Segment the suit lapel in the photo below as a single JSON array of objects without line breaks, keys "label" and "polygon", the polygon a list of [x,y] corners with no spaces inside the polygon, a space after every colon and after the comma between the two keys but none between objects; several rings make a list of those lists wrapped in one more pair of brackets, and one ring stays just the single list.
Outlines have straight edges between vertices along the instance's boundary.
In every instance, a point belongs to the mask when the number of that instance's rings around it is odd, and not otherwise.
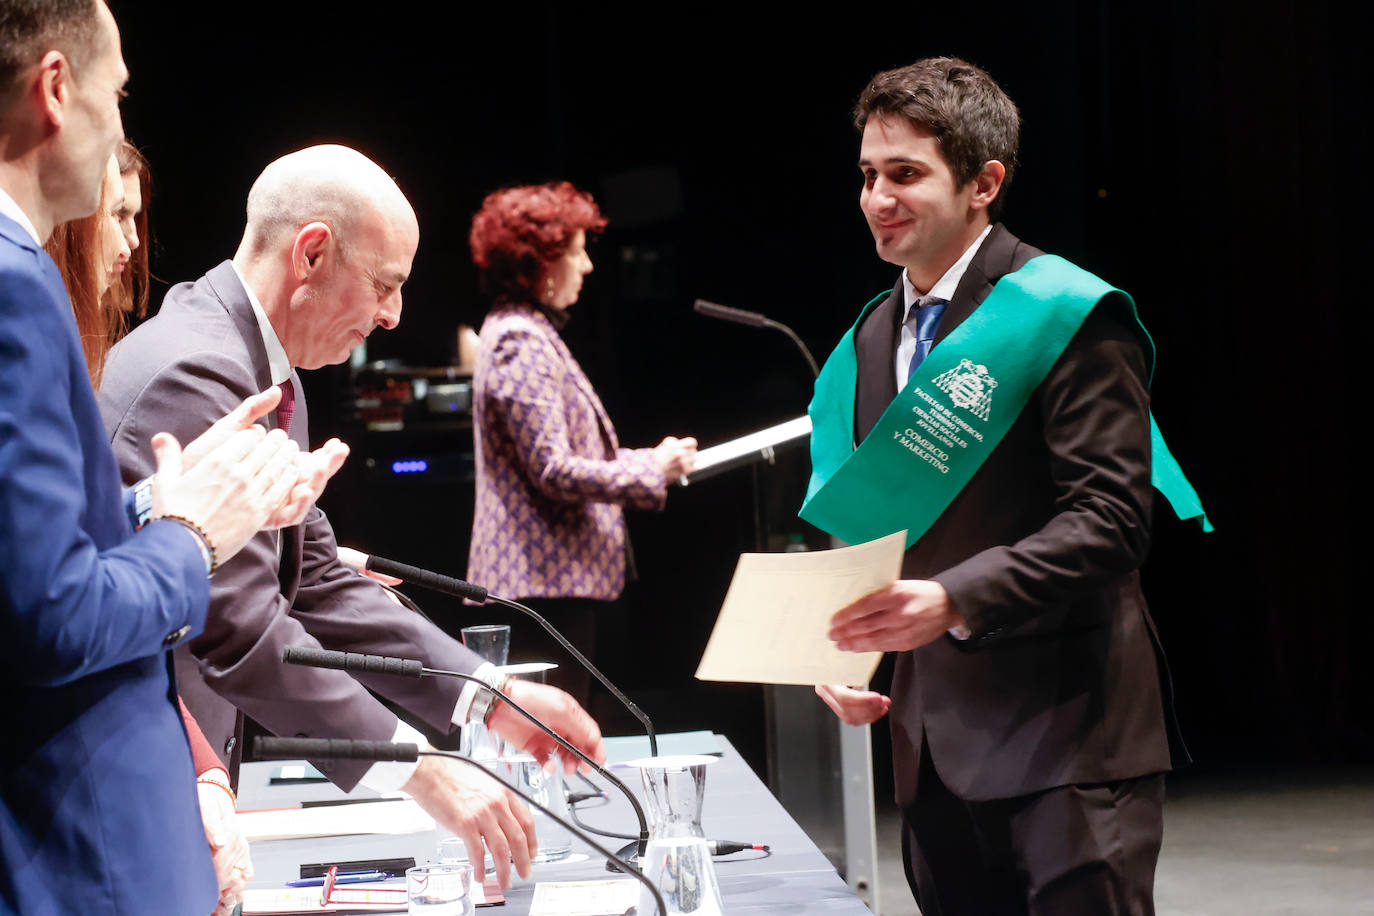
[{"label": "suit lapel", "polygon": [[1012,269],[1013,255],[1020,241],[999,223],[994,227],[976,253],[962,277],[940,323],[933,345],[937,345],[981,305],[997,281]]},{"label": "suit lapel", "polygon": [[904,294],[900,280],[888,296],[872,310],[855,332],[854,343],[858,367],[855,396],[855,438],[858,443],[866,437],[897,393],[894,364],[898,330],[903,317]]},{"label": "suit lapel", "polygon": [[[206,281],[217,299],[222,303],[232,319],[249,355],[255,383],[259,392],[273,385],[270,367],[260,328],[244,287],[230,261],[225,261],[206,274]],[[299,382],[293,370],[292,376],[298,398],[297,410],[304,412],[301,403]],[[275,413],[269,420],[270,428],[276,428]]]}]

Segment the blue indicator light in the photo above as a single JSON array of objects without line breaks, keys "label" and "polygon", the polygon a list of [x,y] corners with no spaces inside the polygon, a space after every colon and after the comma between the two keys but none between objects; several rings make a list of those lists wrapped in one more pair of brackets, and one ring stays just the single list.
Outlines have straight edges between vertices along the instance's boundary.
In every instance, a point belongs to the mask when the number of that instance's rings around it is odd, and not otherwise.
[{"label": "blue indicator light", "polygon": [[423,459],[411,459],[409,460],[397,460],[392,463],[391,468],[393,474],[408,474],[423,473],[427,471],[428,467],[428,462]]}]

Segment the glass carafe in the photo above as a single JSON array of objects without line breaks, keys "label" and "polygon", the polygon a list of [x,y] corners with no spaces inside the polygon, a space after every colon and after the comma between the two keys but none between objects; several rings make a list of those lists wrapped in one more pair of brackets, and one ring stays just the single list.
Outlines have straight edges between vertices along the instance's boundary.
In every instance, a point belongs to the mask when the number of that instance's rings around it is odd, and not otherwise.
[{"label": "glass carafe", "polygon": [[[706,767],[717,760],[712,756],[680,755],[641,759],[628,764],[640,771],[648,802],[651,830],[646,852],[641,861],[641,870],[663,895],[670,914],[691,914],[695,916],[721,916],[723,909],[710,849],[701,826]],[[646,915],[657,912],[655,902],[647,889],[642,889],[638,912]]]},{"label": "glass carafe", "polygon": [[[564,788],[561,759],[556,753],[549,756],[553,766],[546,772],[534,756],[521,752],[502,757],[505,770],[503,777],[521,793],[527,795],[565,820],[570,819]],[[532,807],[529,812],[534,822],[539,846],[533,863],[546,863],[564,861],[572,856],[572,836],[568,830],[541,811]]]}]

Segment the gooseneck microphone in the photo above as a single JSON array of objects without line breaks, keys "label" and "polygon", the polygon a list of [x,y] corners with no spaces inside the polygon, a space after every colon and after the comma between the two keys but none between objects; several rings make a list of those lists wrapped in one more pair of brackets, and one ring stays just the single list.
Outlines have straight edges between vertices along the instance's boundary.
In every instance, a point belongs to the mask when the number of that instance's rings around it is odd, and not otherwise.
[{"label": "gooseneck microphone", "polygon": [[285,738],[258,736],[254,746],[255,756],[264,759],[346,759],[358,760],[416,762],[420,751],[415,743],[400,743],[346,739],[306,738]]},{"label": "gooseneck microphone", "polygon": [[647,887],[654,898],[660,916],[667,916],[668,911],[661,893],[645,875],[591,838],[587,833],[523,793],[477,761],[452,752],[434,751],[420,752],[416,744],[330,739],[257,737],[254,746],[255,755],[261,759],[353,759],[414,762],[421,756],[445,757],[465,763],[494,780],[582,840],[589,846],[615,863],[620,870],[634,877]]},{"label": "gooseneck microphone", "polygon": [[606,677],[544,617],[525,605],[490,593],[484,588],[464,581],[371,554],[366,561],[366,569],[390,576],[443,593],[478,602],[491,602],[519,611],[534,620],[553,637],[590,673],[638,719],[646,730],[650,745],[650,756],[658,756],[656,732],[647,715]]},{"label": "gooseneck microphone", "polygon": [[487,589],[461,580],[392,560],[370,554],[364,566],[368,570],[396,578],[437,591],[481,603],[485,602],[489,596]]},{"label": "gooseneck microphone", "polygon": [[[420,660],[335,651],[311,647],[289,646],[283,649],[282,661],[288,664],[374,674],[394,675],[416,679],[427,676],[447,676],[465,680],[493,694],[612,784],[626,797],[635,813],[639,824],[638,853],[643,855],[649,836],[647,818],[637,798],[622,781],[513,700],[504,692],[488,684],[480,678],[466,673],[425,667]],[[388,742],[346,742],[369,747]],[[279,739],[308,741],[331,740],[336,739]],[[387,758],[353,758],[358,759],[391,759]]]},{"label": "gooseneck microphone", "polygon": [[756,327],[770,327],[772,323],[767,317],[759,313],[739,309],[715,303],[701,299],[696,299],[693,307],[695,311],[706,316],[744,325]]},{"label": "gooseneck microphone", "polygon": [[697,299],[693,307],[696,312],[709,317],[749,326],[778,330],[789,337],[807,362],[814,379],[819,373],[819,369],[813,356],[797,334],[788,326],[756,312],[752,312]]}]

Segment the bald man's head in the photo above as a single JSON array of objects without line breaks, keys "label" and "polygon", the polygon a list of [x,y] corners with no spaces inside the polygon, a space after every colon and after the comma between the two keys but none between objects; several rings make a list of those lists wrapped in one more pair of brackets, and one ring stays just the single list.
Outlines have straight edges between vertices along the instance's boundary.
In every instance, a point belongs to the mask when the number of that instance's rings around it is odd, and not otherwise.
[{"label": "bald man's head", "polygon": [[309,368],[340,362],[377,327],[392,328],[400,321],[401,286],[407,281],[418,242],[418,225],[414,211],[394,181],[372,161],[347,147],[328,145],[308,148],[277,159],[262,172],[249,193],[245,234],[233,261],[260,301],[294,367]]},{"label": "bald man's head", "polygon": [[391,176],[368,158],[347,146],[320,144],[278,158],[264,169],[250,190],[247,203],[247,221],[241,253],[255,258],[289,244],[301,229],[313,222],[323,222],[333,230],[336,241],[346,255],[355,244],[359,221],[372,213],[400,223],[416,223],[413,209]]}]

